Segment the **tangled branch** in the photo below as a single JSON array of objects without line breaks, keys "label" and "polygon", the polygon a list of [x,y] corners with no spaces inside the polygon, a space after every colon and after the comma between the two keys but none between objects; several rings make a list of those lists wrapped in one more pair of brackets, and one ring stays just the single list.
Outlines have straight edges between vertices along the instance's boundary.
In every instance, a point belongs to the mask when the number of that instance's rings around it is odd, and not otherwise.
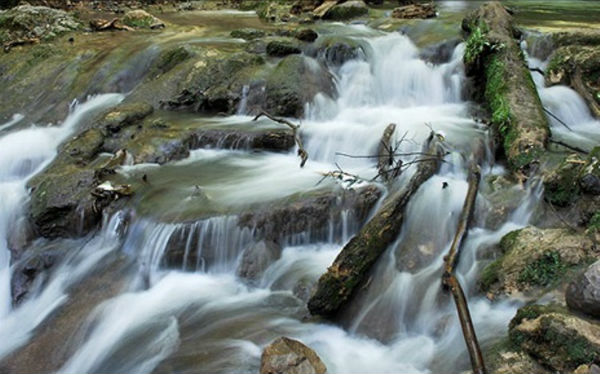
[{"label": "tangled branch", "polygon": [[291,129],[296,143],[298,147],[297,155],[301,158],[301,162],[300,167],[303,168],[308,159],[308,153],[305,149],[303,145],[302,141],[298,133],[300,126],[293,123],[283,118],[278,117],[274,116],[269,113],[265,111],[261,111],[259,114],[254,117],[253,121],[257,121],[260,117],[264,116],[273,121],[287,126]]}]

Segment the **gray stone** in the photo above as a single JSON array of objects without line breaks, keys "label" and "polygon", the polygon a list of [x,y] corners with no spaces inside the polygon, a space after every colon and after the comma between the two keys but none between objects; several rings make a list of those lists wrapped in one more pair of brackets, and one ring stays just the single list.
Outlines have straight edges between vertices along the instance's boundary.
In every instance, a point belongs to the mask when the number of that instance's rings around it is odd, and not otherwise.
[{"label": "gray stone", "polygon": [[600,260],[589,267],[580,275],[569,284],[566,293],[566,301],[569,308],[596,317],[600,317]]},{"label": "gray stone", "polygon": [[261,359],[261,363],[260,374],[322,374],[326,372],[326,367],[316,353],[310,348],[298,341],[286,337],[282,337],[269,344],[264,350]]},{"label": "gray stone", "polygon": [[280,258],[282,249],[279,245],[274,242],[266,240],[263,240],[246,248],[243,253],[241,261],[237,272],[240,277],[250,280],[257,280],[270,265],[278,259]]}]

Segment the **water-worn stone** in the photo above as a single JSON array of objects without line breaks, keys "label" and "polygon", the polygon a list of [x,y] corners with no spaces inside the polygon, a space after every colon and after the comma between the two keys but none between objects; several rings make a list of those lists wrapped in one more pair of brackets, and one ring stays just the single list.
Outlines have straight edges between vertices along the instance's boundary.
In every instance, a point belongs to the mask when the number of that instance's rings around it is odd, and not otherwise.
[{"label": "water-worn stone", "polygon": [[310,43],[315,41],[318,37],[318,35],[314,30],[310,29],[303,29],[299,31],[294,35],[296,39]]},{"label": "water-worn stone", "polygon": [[590,365],[600,361],[600,325],[571,315],[561,307],[555,306],[529,305],[520,309],[510,323],[509,334],[511,341],[533,357],[543,365],[555,371],[568,372],[575,370],[581,365]]},{"label": "water-worn stone", "polygon": [[567,304],[571,309],[587,314],[594,317],[600,317],[600,262],[596,262],[589,267],[573,281],[569,283],[565,296]]},{"label": "water-worn stone", "polygon": [[328,37],[323,39],[323,41],[319,42],[319,46],[313,52],[315,56],[324,61],[328,66],[342,66],[345,62],[356,59],[364,58],[365,54],[362,45],[355,40],[349,38],[337,37]]},{"label": "water-worn stone", "polygon": [[252,245],[244,250],[237,272],[239,277],[252,281],[257,280],[270,265],[278,259],[280,258],[282,249],[279,245],[271,241],[264,240]]},{"label": "water-worn stone", "polygon": [[598,256],[596,245],[587,236],[573,233],[565,229],[539,229],[535,227],[526,227],[526,228],[508,233],[502,239],[499,246],[503,255],[483,269],[480,281],[481,288],[490,295],[511,295],[515,296],[522,293],[532,296],[539,296],[543,289],[559,282],[569,269],[589,263],[590,259]]},{"label": "water-worn stone", "polygon": [[325,365],[314,351],[299,341],[285,337],[280,337],[266,347],[262,354],[260,372],[262,374],[324,374],[327,370]]},{"label": "water-worn stone", "polygon": [[322,17],[324,19],[338,21],[343,20],[347,20],[353,18],[362,16],[368,14],[368,6],[361,0],[350,0],[336,5],[327,10]]}]

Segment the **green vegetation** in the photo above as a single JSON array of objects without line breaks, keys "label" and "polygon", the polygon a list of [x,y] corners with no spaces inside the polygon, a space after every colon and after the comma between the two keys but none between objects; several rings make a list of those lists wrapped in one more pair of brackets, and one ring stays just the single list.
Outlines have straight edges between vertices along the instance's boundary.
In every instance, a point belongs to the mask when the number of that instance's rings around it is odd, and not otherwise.
[{"label": "green vegetation", "polygon": [[523,271],[519,276],[518,281],[521,283],[526,283],[541,286],[547,286],[553,283],[564,275],[568,268],[561,260],[560,254],[555,251],[552,252],[544,253],[541,257],[526,266]]},{"label": "green vegetation", "polygon": [[588,232],[593,233],[600,233],[600,212],[596,212],[592,217],[589,222],[587,228]]},{"label": "green vegetation", "polygon": [[480,278],[479,282],[479,286],[482,291],[486,291],[495,283],[499,280],[499,272],[501,268],[501,263],[502,263],[501,259],[497,259],[492,262],[485,267],[482,272]]}]

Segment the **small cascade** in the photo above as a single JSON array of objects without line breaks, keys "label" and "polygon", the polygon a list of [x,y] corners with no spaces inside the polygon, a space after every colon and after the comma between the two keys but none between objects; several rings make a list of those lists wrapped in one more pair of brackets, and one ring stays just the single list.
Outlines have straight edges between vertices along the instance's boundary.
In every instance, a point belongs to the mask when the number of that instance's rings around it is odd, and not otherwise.
[{"label": "small cascade", "polygon": [[[547,87],[545,81],[544,76],[538,71],[532,71],[532,76],[536,85],[541,100],[547,111],[547,116],[551,129],[553,139],[582,148],[589,151],[600,143],[600,135],[598,131],[600,127],[600,121],[594,118],[589,108],[582,97],[573,89],[564,85],[558,85]],[[543,61],[533,56],[528,56],[528,60],[530,67],[545,71],[548,65],[548,61]],[[522,42],[522,47],[526,52],[528,46],[526,42]]]},{"label": "small cascade", "polygon": [[242,88],[242,94],[237,112],[238,115],[242,115],[246,114],[247,106],[248,95],[249,89],[249,85],[244,85]]}]

